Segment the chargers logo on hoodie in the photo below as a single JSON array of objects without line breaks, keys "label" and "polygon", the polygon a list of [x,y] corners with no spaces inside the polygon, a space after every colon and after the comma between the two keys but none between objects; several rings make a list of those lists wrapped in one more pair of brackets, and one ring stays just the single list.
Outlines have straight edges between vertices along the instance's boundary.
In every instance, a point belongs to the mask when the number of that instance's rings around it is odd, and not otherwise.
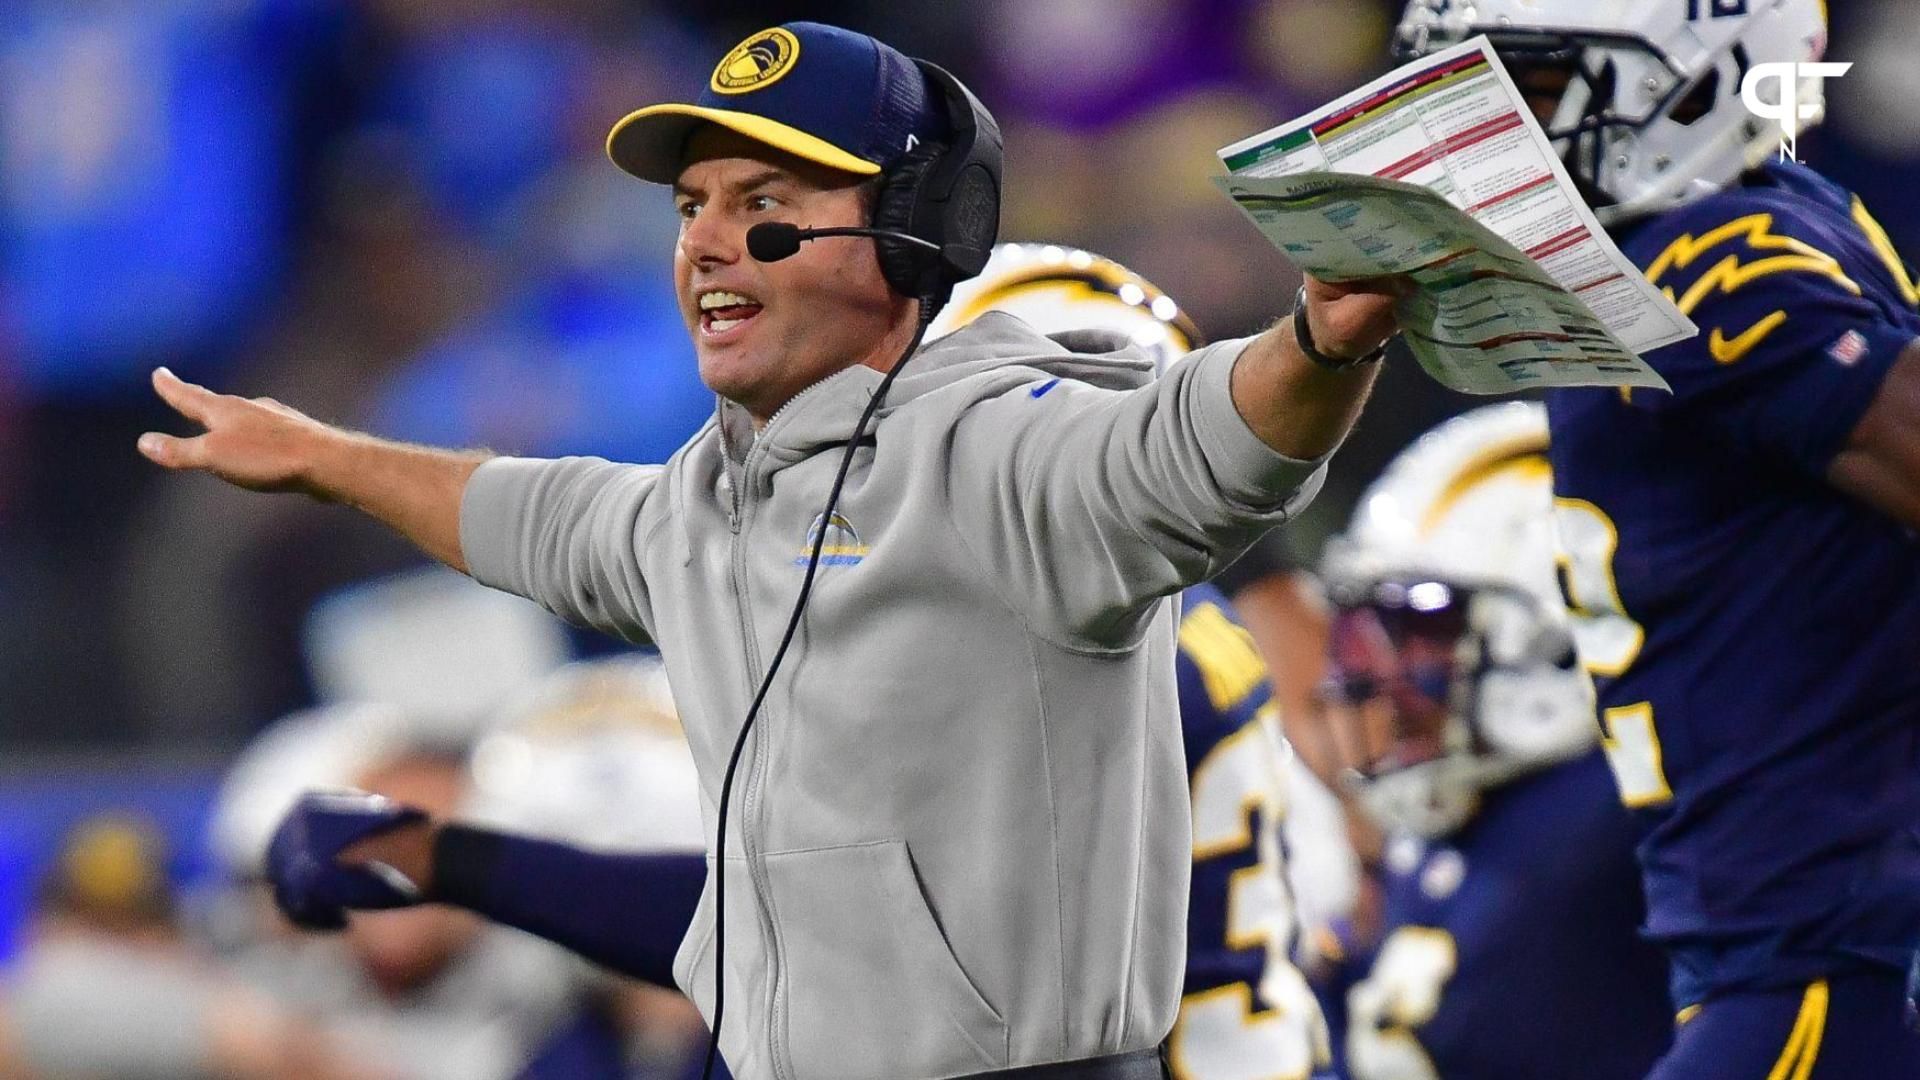
[{"label": "chargers logo on hoodie", "polygon": [[[820,559],[820,566],[855,565],[862,561],[870,551],[863,543],[851,522],[839,512],[835,512],[827,526],[827,533]],[[794,561],[795,565],[803,567],[807,564],[822,527],[822,517],[816,516],[808,529],[804,544]]]}]

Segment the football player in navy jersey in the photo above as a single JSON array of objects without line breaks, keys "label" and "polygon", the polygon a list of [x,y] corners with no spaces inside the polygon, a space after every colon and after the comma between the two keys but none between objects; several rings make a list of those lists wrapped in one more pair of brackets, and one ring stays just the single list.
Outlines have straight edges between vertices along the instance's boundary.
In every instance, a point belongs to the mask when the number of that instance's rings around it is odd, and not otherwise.
[{"label": "football player in navy jersey", "polygon": [[1185,982],[1179,1018],[1167,1046],[1173,1080],[1227,1080],[1238,1077],[1307,1077],[1314,1066],[1329,1063],[1328,1035],[1312,992],[1293,960],[1299,930],[1283,862],[1281,819],[1286,810],[1285,744],[1264,660],[1222,592],[1208,584],[1184,592],[1177,664],[1181,720],[1190,774],[1194,837]]},{"label": "football player in navy jersey", "polygon": [[[1909,270],[1861,201],[1807,167],[1778,159],[1783,131],[1744,108],[1740,84],[1757,64],[1816,61],[1827,37],[1822,0],[1679,0],[1611,5],[1570,0],[1415,0],[1399,28],[1402,45],[1415,54],[1487,32],[1609,233],[1703,332],[1645,355],[1673,390],[1560,389],[1547,393],[1563,582],[1585,666],[1595,676],[1604,742],[1621,796],[1649,830],[1638,851],[1648,905],[1647,934],[1667,951],[1680,1030],[1655,1077],[1793,1078],[1920,1076],[1920,1037],[1903,1031],[1901,975],[1920,940],[1920,434],[1920,298]],[[1820,118],[1820,80],[1802,77],[1795,88],[1804,125]],[[1779,100],[1779,81],[1756,85]]]},{"label": "football player in navy jersey", "polygon": [[1334,608],[1325,716],[1350,765],[1349,786],[1358,803],[1388,834],[1382,877],[1381,938],[1369,972],[1347,992],[1345,1070],[1356,1080],[1552,1077],[1556,1080],[1640,1080],[1671,1039],[1662,956],[1636,935],[1644,912],[1632,851],[1637,830],[1619,803],[1593,726],[1593,686],[1579,666],[1556,582],[1545,411],[1538,403],[1509,403],[1476,410],[1445,423],[1402,453],[1361,497],[1352,525],[1328,544],[1323,571]]}]

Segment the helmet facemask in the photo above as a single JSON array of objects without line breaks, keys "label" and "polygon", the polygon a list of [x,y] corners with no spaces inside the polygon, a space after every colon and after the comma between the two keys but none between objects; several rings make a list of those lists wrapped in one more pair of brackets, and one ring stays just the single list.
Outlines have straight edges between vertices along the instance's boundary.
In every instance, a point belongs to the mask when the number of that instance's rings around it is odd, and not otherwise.
[{"label": "helmet facemask", "polygon": [[[1620,175],[1633,164],[1633,151],[1653,125],[1672,123],[1686,126],[1706,113],[1715,97],[1725,91],[1718,66],[1691,82],[1679,63],[1637,35],[1599,31],[1562,31],[1481,27],[1514,81],[1530,103],[1581,196],[1605,224],[1645,211],[1639,206],[1622,213],[1620,193],[1628,187]],[[1419,56],[1417,41],[1404,30],[1396,49],[1403,60]],[[1650,166],[1657,171],[1673,167],[1672,158],[1656,156]],[[1738,78],[1731,85],[1737,95]]]},{"label": "helmet facemask", "polygon": [[1471,819],[1485,790],[1572,756],[1593,745],[1592,690],[1575,663],[1570,635],[1524,590],[1496,583],[1465,586],[1431,578],[1411,577],[1332,587],[1335,607],[1330,676],[1322,692],[1357,800],[1384,826],[1434,838],[1456,831]]},{"label": "helmet facemask", "polygon": [[[1590,0],[1411,0],[1396,33],[1395,53],[1405,61],[1484,35],[1522,89],[1550,74],[1565,90],[1536,111],[1571,175],[1603,224],[1614,225],[1679,206],[1732,184],[1780,148],[1782,132],[1748,110],[1740,94],[1745,76],[1758,64],[1818,61],[1826,47],[1826,19],[1820,0],[1753,0],[1703,19],[1675,4],[1595,3]],[[1795,91],[1801,110],[1796,132],[1820,122],[1823,100],[1819,77],[1801,77]],[[1756,92],[1765,100],[1772,83],[1763,80]]]}]

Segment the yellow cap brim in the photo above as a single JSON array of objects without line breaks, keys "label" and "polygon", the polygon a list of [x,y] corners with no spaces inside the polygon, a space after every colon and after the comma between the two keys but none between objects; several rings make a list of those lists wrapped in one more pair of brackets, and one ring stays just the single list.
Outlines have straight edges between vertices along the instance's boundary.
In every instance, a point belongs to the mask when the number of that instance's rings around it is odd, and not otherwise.
[{"label": "yellow cap brim", "polygon": [[636,110],[617,122],[608,135],[606,148],[609,158],[620,168],[641,179],[660,184],[673,184],[684,164],[683,157],[686,139],[700,123],[713,123],[790,154],[821,165],[857,175],[869,176],[879,174],[881,167],[803,131],[756,114],[681,104],[660,104]]}]

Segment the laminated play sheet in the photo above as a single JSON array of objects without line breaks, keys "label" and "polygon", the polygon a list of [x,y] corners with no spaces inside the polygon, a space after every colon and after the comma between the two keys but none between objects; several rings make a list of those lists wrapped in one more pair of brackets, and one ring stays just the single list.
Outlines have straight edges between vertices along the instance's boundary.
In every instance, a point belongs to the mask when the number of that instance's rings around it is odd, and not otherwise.
[{"label": "laminated play sheet", "polygon": [[1411,63],[1296,121],[1241,141],[1219,152],[1230,174],[1215,181],[1296,266],[1328,282],[1404,274],[1419,287],[1398,306],[1409,348],[1432,375],[1453,389],[1480,394],[1566,385],[1667,386],[1638,354],[1696,334],[1698,329],[1615,246],[1582,200],[1538,123],[1483,37]]}]

